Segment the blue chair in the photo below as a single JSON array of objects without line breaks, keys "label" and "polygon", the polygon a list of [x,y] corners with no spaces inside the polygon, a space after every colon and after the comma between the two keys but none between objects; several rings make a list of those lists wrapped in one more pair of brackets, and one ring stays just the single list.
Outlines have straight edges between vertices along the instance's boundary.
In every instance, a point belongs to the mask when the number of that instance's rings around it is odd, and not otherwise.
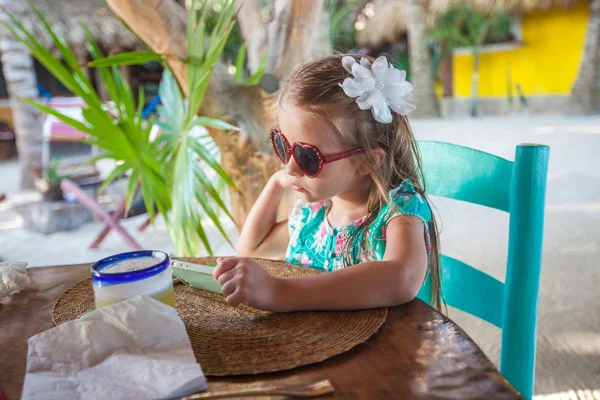
[{"label": "blue chair", "polygon": [[[495,325],[502,329],[502,341],[500,370],[504,377],[527,399],[531,399],[533,393],[535,358],[537,306],[542,250],[542,240],[549,147],[544,145],[524,144],[517,146],[514,162],[470,148],[442,142],[421,141],[418,145],[421,153],[427,190],[427,194],[451,198],[497,209],[510,213],[508,256],[505,283],[498,280],[458,260],[445,255],[441,255],[441,283],[443,296],[448,305],[455,307]],[[427,281],[417,297],[429,303],[431,286]]]}]

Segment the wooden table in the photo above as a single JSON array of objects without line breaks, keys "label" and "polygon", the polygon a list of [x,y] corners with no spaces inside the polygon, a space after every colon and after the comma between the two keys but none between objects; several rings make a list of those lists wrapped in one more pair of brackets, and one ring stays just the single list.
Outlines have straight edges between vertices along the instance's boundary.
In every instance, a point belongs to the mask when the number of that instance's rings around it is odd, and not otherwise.
[{"label": "wooden table", "polygon": [[[259,381],[263,382],[284,380],[297,382],[317,378],[329,378],[336,389],[336,394],[325,398],[345,399],[518,399],[522,398],[501,375],[479,348],[457,325],[419,300],[415,300],[408,304],[390,309],[387,321],[378,333],[364,344],[349,352],[321,363],[284,372],[245,377],[209,379],[209,390],[216,390],[233,385]],[[21,293],[13,297],[11,304],[0,305],[0,388],[5,391],[10,400],[20,398],[26,367],[27,342],[30,337],[54,326],[51,317],[54,302],[69,288],[90,275],[90,265],[30,269],[31,284]]]}]

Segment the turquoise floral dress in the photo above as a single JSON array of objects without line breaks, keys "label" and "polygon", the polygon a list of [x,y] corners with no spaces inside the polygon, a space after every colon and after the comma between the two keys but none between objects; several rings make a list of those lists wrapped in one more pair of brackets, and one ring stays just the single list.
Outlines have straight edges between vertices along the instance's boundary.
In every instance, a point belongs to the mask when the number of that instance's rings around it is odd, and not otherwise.
[{"label": "turquoise floral dress", "polygon": [[[331,204],[329,200],[315,203],[307,203],[299,199],[290,211],[288,222],[290,234],[290,240],[285,260],[296,265],[308,266],[318,269],[333,271],[347,266],[346,244],[348,239],[366,217],[339,228],[332,228],[326,217]],[[431,218],[431,210],[426,200],[416,192],[411,180],[405,180],[395,189],[391,190],[389,194],[390,200],[381,210],[370,226],[368,232],[368,246],[362,237],[357,248],[350,249],[351,265],[367,261],[382,261],[386,247],[386,231],[388,223],[397,216],[407,215],[416,217],[424,223],[425,231],[424,238],[428,254],[431,248],[428,224]]]}]

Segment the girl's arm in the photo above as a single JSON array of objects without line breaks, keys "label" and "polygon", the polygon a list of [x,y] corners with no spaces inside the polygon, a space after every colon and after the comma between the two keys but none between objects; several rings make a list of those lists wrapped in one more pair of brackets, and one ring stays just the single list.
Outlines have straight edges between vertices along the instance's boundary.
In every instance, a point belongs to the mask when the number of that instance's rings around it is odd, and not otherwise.
[{"label": "girl's arm", "polygon": [[423,282],[426,275],[428,261],[425,244],[423,223],[415,217],[403,216],[393,219],[387,226],[387,246],[383,261],[367,262],[336,271],[315,276],[290,278],[277,278],[270,275],[256,261],[249,259],[231,259],[221,260],[215,271],[215,277],[221,284],[228,303],[233,305],[242,303],[260,309],[279,312],[306,310],[347,310],[394,306],[408,302],[415,298]]},{"label": "girl's arm", "polygon": [[237,251],[240,256],[249,257],[279,258],[285,254],[289,241],[289,234],[287,221],[276,222],[278,208],[286,190],[290,185],[289,181],[283,170],[280,170],[271,177],[250,212],[247,218],[239,237],[237,247]]}]

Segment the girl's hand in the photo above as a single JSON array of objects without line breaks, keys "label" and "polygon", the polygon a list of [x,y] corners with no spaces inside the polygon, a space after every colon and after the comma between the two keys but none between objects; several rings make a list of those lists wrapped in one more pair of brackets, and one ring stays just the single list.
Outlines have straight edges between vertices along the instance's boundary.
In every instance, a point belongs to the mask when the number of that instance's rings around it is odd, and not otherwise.
[{"label": "girl's hand", "polygon": [[282,189],[286,190],[290,188],[291,186],[291,182],[284,169],[278,171],[271,176],[271,180],[272,180]]},{"label": "girl's hand", "polygon": [[234,306],[242,304],[261,310],[273,311],[277,303],[276,295],[278,291],[279,279],[271,275],[256,261],[250,258],[231,257],[226,259],[219,257],[217,265],[212,273],[214,277],[222,287],[222,290],[228,304]]}]

